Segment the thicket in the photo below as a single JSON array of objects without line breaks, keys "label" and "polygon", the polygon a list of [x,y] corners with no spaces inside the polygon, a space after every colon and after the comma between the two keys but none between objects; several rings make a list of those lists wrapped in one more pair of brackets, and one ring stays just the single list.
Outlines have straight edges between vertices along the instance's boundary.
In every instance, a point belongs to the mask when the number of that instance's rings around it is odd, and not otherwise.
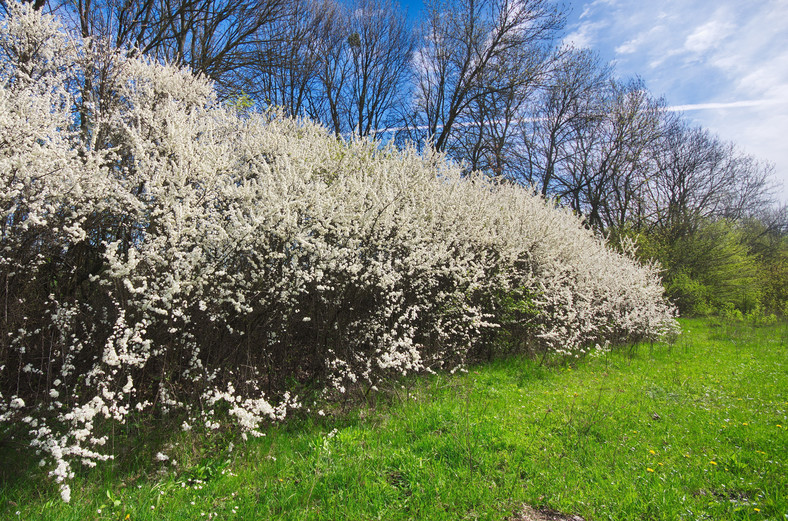
[{"label": "thicket", "polygon": [[[772,186],[773,165],[748,155],[672,110],[668,101],[652,93],[641,79],[623,78],[592,49],[571,47],[561,43],[566,16],[561,5],[548,0],[429,0],[416,16],[408,17],[395,0],[115,0],[20,0],[59,17],[70,30],[108,49],[131,48],[157,62],[177,64],[212,80],[220,98],[242,109],[271,110],[320,122],[337,136],[378,136],[402,147],[431,147],[463,165],[464,172],[476,171],[531,188],[582,216],[586,225],[607,236],[634,238],[643,261],[657,260],[665,269],[664,279],[668,293],[683,315],[710,315],[731,306],[746,314],[757,308],[767,313],[785,314],[788,208],[777,209]],[[8,3],[0,0],[0,13]]]},{"label": "thicket", "polygon": [[722,219],[700,223],[698,229],[669,241],[658,233],[640,237],[640,241],[652,249],[650,257],[659,259],[662,265],[667,295],[686,316],[728,315],[735,309],[739,314],[763,316],[788,314],[788,263],[788,245],[785,234],[777,230],[770,230],[763,221],[753,219],[740,221]]},{"label": "thicket", "polygon": [[59,483],[66,502],[75,461],[91,466],[112,456],[107,446],[109,428],[137,416],[181,414],[184,428],[216,429],[227,420],[255,436],[264,422],[279,419],[301,404],[296,393],[305,383],[328,392],[344,392],[349,386],[373,388],[390,376],[461,367],[466,358],[494,348],[502,335],[513,348],[578,355],[601,343],[657,337],[674,329],[673,310],[664,298],[657,270],[609,247],[574,215],[518,185],[464,172],[438,154],[394,150],[366,140],[342,141],[315,124],[218,102],[211,83],[184,70],[103,46],[100,41],[68,37],[53,18],[14,4],[0,27],[0,242],[0,436],[25,436]]}]

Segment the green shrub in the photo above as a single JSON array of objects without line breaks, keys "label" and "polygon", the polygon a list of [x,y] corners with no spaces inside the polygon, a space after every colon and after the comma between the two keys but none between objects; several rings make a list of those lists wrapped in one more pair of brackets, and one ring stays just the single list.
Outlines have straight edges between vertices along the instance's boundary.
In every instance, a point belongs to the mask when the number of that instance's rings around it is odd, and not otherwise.
[{"label": "green shrub", "polygon": [[683,316],[705,316],[710,314],[713,310],[710,306],[708,301],[709,289],[705,285],[694,279],[685,273],[681,272],[670,279],[667,284],[666,290],[666,294],[678,308]]}]

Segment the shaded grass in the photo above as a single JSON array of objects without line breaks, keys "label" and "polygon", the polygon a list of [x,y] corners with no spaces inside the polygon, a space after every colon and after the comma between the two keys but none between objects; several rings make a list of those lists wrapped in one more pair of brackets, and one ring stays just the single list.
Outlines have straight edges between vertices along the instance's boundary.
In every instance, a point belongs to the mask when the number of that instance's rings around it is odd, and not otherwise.
[{"label": "shaded grass", "polygon": [[[307,415],[269,429],[264,438],[242,442],[225,435],[207,439],[195,434],[162,429],[152,432],[128,431],[138,444],[119,461],[76,477],[70,505],[61,503],[56,488],[12,447],[0,450],[6,478],[0,486],[0,519],[289,519],[505,519],[526,504],[579,514],[589,520],[660,519],[786,519],[788,504],[788,327],[712,326],[697,320],[684,320],[685,331],[674,344],[641,345],[634,349],[579,361],[559,361],[549,368],[519,357],[473,367],[465,375],[438,375],[405,383],[394,392],[378,395],[376,404],[347,411],[329,410],[327,416]],[[178,464],[153,462],[153,455],[161,449]]]}]

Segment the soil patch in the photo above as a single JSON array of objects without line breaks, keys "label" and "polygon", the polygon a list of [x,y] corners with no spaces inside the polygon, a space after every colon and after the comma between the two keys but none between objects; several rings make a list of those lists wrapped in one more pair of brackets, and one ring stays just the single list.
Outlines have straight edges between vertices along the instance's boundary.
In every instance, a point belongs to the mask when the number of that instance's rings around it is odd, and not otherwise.
[{"label": "soil patch", "polygon": [[516,512],[514,516],[507,518],[507,521],[585,521],[582,517],[577,515],[560,513],[560,512],[547,508],[543,508],[535,509],[528,505],[523,505],[519,512]]}]

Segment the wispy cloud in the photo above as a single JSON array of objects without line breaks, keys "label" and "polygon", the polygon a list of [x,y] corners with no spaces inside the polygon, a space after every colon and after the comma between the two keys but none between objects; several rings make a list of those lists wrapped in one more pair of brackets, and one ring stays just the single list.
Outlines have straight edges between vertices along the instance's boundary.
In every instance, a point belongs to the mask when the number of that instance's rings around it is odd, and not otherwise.
[{"label": "wispy cloud", "polygon": [[684,47],[688,52],[697,53],[703,53],[709,50],[714,49],[723,41],[730,36],[735,29],[735,25],[727,21],[721,20],[711,20],[698,27],[690,34],[685,39]]},{"label": "wispy cloud", "polygon": [[758,107],[758,106],[779,104],[781,100],[765,100],[746,100],[730,102],[712,103],[702,103],[679,105],[670,106],[666,108],[667,111],[676,112],[703,110],[715,110],[730,109],[752,107]]},{"label": "wispy cloud", "polygon": [[597,34],[608,25],[605,21],[595,21],[593,22],[585,22],[574,27],[573,31],[564,38],[564,41],[576,47],[581,48],[585,47],[594,48],[597,43]]},{"label": "wispy cloud", "polygon": [[638,48],[638,44],[637,40],[630,40],[615,48],[615,54],[630,54],[636,52]]}]

